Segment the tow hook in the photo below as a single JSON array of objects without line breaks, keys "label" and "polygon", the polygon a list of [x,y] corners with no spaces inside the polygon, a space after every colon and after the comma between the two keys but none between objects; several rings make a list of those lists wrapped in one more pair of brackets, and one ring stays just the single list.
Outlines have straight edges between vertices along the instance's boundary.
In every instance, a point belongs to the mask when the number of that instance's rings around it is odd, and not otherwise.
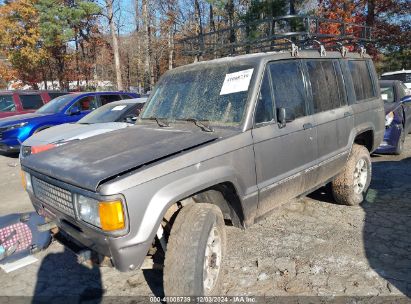
[{"label": "tow hook", "polygon": [[38,231],[40,232],[44,232],[52,230],[58,228],[58,227],[55,221],[51,221],[43,224],[39,224],[37,227]]}]

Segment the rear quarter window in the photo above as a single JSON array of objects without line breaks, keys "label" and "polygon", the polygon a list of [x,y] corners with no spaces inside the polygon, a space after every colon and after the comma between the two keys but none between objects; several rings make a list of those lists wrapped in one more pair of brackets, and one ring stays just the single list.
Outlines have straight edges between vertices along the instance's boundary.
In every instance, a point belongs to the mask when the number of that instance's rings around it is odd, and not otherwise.
[{"label": "rear quarter window", "polygon": [[349,69],[353,82],[356,97],[356,101],[359,102],[369,99],[376,96],[374,90],[373,83],[369,69],[367,64],[365,60],[350,60],[348,63]]},{"label": "rear quarter window", "polygon": [[51,100],[60,96],[66,95],[69,93],[65,92],[49,92],[48,95],[49,95]]},{"label": "rear quarter window", "polygon": [[43,101],[40,94],[31,94],[29,95],[20,95],[19,97],[22,104],[23,109],[28,110],[32,110],[39,109],[42,105],[43,107]]}]

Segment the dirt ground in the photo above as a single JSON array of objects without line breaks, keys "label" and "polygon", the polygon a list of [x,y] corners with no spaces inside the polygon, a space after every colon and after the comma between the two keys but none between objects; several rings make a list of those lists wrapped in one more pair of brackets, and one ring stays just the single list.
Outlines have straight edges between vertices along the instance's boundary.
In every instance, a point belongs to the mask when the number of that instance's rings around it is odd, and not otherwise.
[{"label": "dirt ground", "polygon": [[[224,276],[222,290],[223,295],[278,296],[401,296],[403,301],[409,302],[411,292],[411,136],[407,137],[405,153],[401,156],[373,156],[373,180],[365,203],[357,207],[335,205],[324,188],[304,198],[291,202],[263,221],[244,231],[228,227],[228,250],[223,271]],[[0,270],[0,296],[73,296],[82,299],[98,299],[102,296],[163,296],[161,271],[137,271],[129,273],[120,273],[111,268],[89,269],[76,263],[76,256],[57,243],[53,243],[47,250],[36,255],[39,261],[20,270],[7,274]],[[18,159],[0,155],[0,215],[33,210],[29,201],[21,186]]]}]

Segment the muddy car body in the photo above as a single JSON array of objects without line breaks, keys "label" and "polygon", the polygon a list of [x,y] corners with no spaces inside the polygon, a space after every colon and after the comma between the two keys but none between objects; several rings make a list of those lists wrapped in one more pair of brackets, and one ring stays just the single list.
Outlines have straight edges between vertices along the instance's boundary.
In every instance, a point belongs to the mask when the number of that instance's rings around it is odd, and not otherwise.
[{"label": "muddy car body", "polygon": [[[159,240],[165,252],[165,292],[176,295],[216,293],[218,275],[214,271],[221,262],[219,255],[223,255],[225,235],[221,227],[224,219],[239,227],[248,227],[277,207],[293,198],[310,192],[331,181],[337,202],[351,205],[361,203],[370,181],[371,165],[368,155],[379,146],[384,134],[384,110],[377,79],[371,59],[358,54],[349,54],[344,59],[339,52],[329,52],[325,57],[316,51],[302,51],[296,58],[287,53],[264,53],[227,58],[197,63],[169,71],[161,79],[148,100],[136,126],[83,140],[81,144],[73,143],[21,160],[25,178],[29,180],[28,192],[35,208],[55,222],[60,229],[88,248],[110,258],[114,266],[121,272],[140,268],[155,239]],[[106,231],[79,218],[79,202],[85,196],[97,204],[101,201],[121,201],[125,224],[118,230]],[[342,182],[348,175],[351,182],[348,186]]]}]

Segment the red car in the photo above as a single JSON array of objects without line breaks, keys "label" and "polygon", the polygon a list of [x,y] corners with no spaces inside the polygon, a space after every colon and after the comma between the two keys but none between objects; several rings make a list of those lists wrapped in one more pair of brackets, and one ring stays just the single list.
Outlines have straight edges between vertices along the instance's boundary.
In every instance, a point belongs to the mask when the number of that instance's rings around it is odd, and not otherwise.
[{"label": "red car", "polygon": [[68,92],[48,91],[0,91],[0,118],[2,118],[20,114],[31,113],[38,109],[46,103],[55,98],[62,95],[68,94]]}]

